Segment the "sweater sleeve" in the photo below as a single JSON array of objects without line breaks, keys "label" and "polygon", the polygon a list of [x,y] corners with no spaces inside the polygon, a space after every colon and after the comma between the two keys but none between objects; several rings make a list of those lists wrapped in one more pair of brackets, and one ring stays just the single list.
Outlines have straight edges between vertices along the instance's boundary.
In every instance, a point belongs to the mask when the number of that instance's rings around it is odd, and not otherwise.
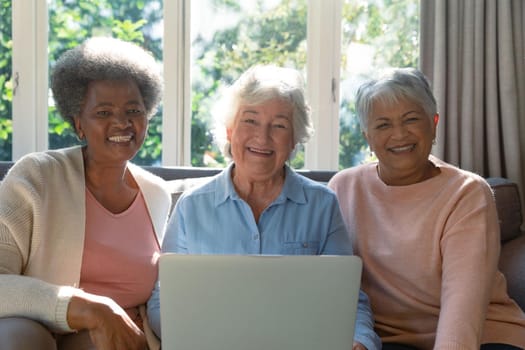
[{"label": "sweater sleeve", "polygon": [[0,276],[0,317],[24,317],[39,321],[51,330],[55,332],[73,332],[67,322],[67,309],[71,298],[75,293],[76,289],[72,287],[52,285],[41,280],[26,276],[4,274]]},{"label": "sweater sleeve", "polygon": [[0,242],[0,317],[25,317],[40,321],[52,330],[64,332],[71,331],[67,323],[67,307],[72,294],[75,289],[71,287],[64,287],[44,282],[43,280],[23,275],[27,267],[31,263],[32,249],[36,249],[43,238],[34,234],[35,226],[35,217],[42,202],[43,183],[39,169],[30,158],[26,158],[13,166],[0,185]]},{"label": "sweater sleeve", "polygon": [[499,228],[494,200],[489,187],[480,180],[475,180],[470,182],[456,195],[457,199],[449,212],[449,217],[441,241],[441,249],[443,258],[442,269],[441,308],[436,337],[435,349],[463,349],[479,348],[481,336],[492,285],[497,267],[500,246],[499,241]]}]

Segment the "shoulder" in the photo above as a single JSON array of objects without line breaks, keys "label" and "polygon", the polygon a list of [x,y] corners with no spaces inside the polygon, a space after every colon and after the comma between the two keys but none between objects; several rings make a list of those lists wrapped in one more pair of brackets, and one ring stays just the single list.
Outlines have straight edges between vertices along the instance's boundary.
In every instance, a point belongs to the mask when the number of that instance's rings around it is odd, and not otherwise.
[{"label": "shoulder", "polygon": [[287,170],[286,176],[290,177],[292,182],[299,184],[308,190],[316,190],[324,192],[325,191],[332,192],[327,187],[325,183],[319,182],[311,179],[301,174],[290,168],[290,169]]},{"label": "shoulder", "polygon": [[83,177],[83,164],[81,146],[76,146],[68,148],[30,153],[19,159],[11,168],[6,175],[6,179],[13,176],[27,179],[32,178],[36,180],[38,178],[45,178],[48,182],[57,177],[63,181],[72,177],[68,175],[78,176]]},{"label": "shoulder", "polygon": [[450,181],[457,183],[457,185],[462,187],[466,186],[471,187],[490,188],[488,182],[480,175],[474,172],[462,169],[452,164],[443,161],[433,156],[432,156],[431,160],[439,167],[443,175]]},{"label": "shoulder", "polygon": [[329,182],[328,185],[329,187],[334,189],[340,187],[344,187],[351,186],[352,183],[359,182],[363,180],[366,181],[370,180],[373,176],[375,172],[376,163],[367,163],[344,169],[336,173]]},{"label": "shoulder", "polygon": [[451,197],[452,198],[456,197],[459,199],[467,197],[471,199],[475,197],[483,197],[491,201],[493,200],[493,192],[487,181],[480,175],[471,171],[462,169],[456,166],[433,157],[432,160],[440,169],[443,183],[440,187],[440,191],[449,192]]},{"label": "shoulder", "polygon": [[183,187],[185,196],[195,196],[207,194],[215,191],[219,183],[224,180],[224,171],[212,176],[186,179],[182,180]]},{"label": "shoulder", "polygon": [[300,204],[304,204],[316,207],[324,207],[328,208],[333,206],[338,201],[334,191],[327,186],[326,184],[315,181],[300,174],[289,168],[286,175],[287,177],[283,191],[284,196],[296,203]]}]

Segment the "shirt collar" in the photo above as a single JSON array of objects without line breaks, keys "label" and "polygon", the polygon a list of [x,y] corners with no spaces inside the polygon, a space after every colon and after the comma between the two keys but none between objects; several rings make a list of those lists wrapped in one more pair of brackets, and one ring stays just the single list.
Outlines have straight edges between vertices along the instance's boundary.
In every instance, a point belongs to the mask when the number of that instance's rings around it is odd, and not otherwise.
[{"label": "shirt collar", "polygon": [[[306,198],[303,186],[303,181],[298,174],[287,165],[284,165],[285,173],[285,181],[281,192],[274,202],[276,204],[285,202],[287,199],[298,203],[306,203]],[[218,176],[216,186],[215,206],[218,206],[224,202],[229,198],[233,200],[239,200],[241,199],[235,190],[231,177],[231,173],[235,163],[232,163]]]}]

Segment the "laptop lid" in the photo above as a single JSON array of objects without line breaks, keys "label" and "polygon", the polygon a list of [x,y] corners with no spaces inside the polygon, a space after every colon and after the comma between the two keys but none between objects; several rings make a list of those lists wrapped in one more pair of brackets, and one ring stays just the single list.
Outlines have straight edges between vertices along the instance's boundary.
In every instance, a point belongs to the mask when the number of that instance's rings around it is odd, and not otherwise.
[{"label": "laptop lid", "polygon": [[228,255],[192,255],[162,254],[159,264],[162,340],[162,348],[169,350],[237,350],[260,349],[313,350],[326,349],[335,350],[352,348],[362,264],[358,256],[286,256]]}]

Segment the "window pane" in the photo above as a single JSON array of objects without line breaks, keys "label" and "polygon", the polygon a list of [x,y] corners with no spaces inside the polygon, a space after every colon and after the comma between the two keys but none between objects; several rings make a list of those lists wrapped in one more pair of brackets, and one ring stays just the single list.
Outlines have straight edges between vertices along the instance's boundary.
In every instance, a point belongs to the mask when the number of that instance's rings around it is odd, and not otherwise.
[{"label": "window pane", "polygon": [[340,170],[363,162],[370,158],[370,151],[362,135],[355,109],[355,94],[358,86],[366,80],[375,76],[385,69],[392,67],[417,67],[419,52],[419,0],[401,0],[397,1],[385,0],[365,1],[345,0],[343,7],[342,34],[341,96],[340,117],[340,145],[339,164]]},{"label": "window pane", "polygon": [[[49,12],[49,58],[50,72],[57,58],[65,51],[77,45],[89,37],[94,36],[111,36],[139,44],[152,52],[158,61],[162,62],[162,1],[154,0],[48,0]],[[133,161],[138,164],[151,164],[160,163],[161,155],[161,135],[162,107],[150,122],[149,134],[142,148]],[[54,149],[79,144],[72,128],[58,115],[52,100],[50,97],[49,108],[49,148]]]},{"label": "window pane", "polygon": [[[306,35],[307,7],[306,0],[288,1],[271,0],[255,1],[209,0],[192,0],[191,43],[192,124],[191,129],[191,162],[193,166],[225,166],[225,160],[213,142],[212,129],[213,123],[210,111],[221,87],[230,84],[243,72],[255,63],[264,64],[269,63],[296,68],[304,73],[306,65]],[[297,169],[304,165],[304,152],[300,149],[297,155],[290,164]]]},{"label": "window pane", "polygon": [[12,21],[11,0],[0,0],[0,160],[4,161],[11,160],[12,152],[12,107],[13,83],[11,79],[12,69]]}]

